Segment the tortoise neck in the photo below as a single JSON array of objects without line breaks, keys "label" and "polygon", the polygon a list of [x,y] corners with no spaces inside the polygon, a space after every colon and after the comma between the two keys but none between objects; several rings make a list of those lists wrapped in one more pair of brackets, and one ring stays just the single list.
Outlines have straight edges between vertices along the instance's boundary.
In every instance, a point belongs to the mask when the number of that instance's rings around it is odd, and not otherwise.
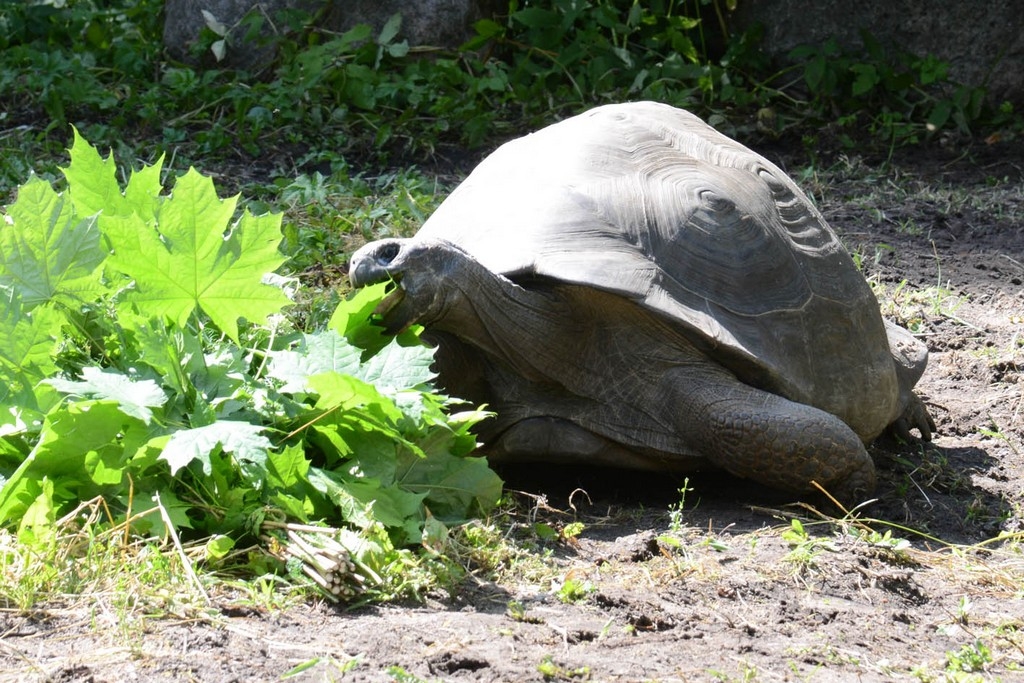
[{"label": "tortoise neck", "polygon": [[435,322],[425,325],[430,330],[449,334],[493,357],[528,379],[541,380],[550,377],[549,364],[559,362],[559,345],[546,344],[542,341],[564,337],[564,325],[574,317],[567,303],[551,289],[527,289],[498,274],[492,273],[475,261],[468,260],[473,273],[471,277],[452,278],[449,284],[452,288],[445,311]]}]

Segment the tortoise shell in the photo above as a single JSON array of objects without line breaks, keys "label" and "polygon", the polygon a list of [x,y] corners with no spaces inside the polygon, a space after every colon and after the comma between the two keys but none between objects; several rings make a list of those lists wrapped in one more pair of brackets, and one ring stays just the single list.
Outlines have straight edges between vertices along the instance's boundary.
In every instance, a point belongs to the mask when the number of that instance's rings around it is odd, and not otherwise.
[{"label": "tortoise shell", "polygon": [[602,106],[503,145],[481,163],[424,224],[416,239],[437,238],[456,244],[490,270],[518,283],[542,279],[587,286],[621,295],[677,326],[701,349],[751,385],[839,416],[866,442],[878,435],[897,416],[899,388],[886,329],[871,289],[822,215],[789,177],[765,158],[711,128],[696,116],[665,104],[645,102]]}]

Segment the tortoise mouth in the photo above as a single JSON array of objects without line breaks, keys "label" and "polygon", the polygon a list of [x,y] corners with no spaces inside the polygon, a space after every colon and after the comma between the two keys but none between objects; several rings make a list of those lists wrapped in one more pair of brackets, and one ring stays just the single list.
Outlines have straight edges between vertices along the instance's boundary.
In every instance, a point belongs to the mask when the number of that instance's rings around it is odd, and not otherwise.
[{"label": "tortoise mouth", "polygon": [[392,280],[387,286],[387,294],[376,307],[371,315],[371,323],[389,328],[388,321],[389,314],[397,307],[401,304],[405,297],[406,293],[399,280]]}]

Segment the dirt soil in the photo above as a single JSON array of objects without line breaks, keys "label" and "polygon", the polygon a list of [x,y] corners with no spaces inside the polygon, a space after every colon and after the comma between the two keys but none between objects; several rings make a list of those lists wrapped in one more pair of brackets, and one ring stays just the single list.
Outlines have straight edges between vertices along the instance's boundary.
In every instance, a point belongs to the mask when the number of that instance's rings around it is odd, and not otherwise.
[{"label": "dirt soil", "polygon": [[[430,681],[981,680],[1024,681],[1024,397],[1024,145],[980,144],[968,150],[910,150],[892,160],[835,156],[806,171],[806,151],[766,150],[812,195],[876,286],[886,314],[920,334],[931,350],[930,366],[919,388],[939,427],[932,444],[887,441],[872,448],[881,475],[876,501],[857,512],[877,530],[912,543],[901,550],[852,524],[816,523],[816,514],[786,498],[721,475],[690,476],[682,511],[673,518],[669,507],[679,503],[682,480],[604,472],[505,471],[510,489],[526,492],[511,538],[530,537],[537,520],[559,530],[575,520],[584,524],[578,537],[544,542],[532,536],[541,569],[477,573],[451,592],[436,591],[422,603],[368,607],[350,611],[320,603],[273,612],[241,606],[224,595],[214,620],[154,619],[129,643],[89,608],[0,614],[0,679],[67,681],[270,681],[303,663],[311,665],[294,680]],[[795,514],[803,520],[806,537],[787,532]]]}]

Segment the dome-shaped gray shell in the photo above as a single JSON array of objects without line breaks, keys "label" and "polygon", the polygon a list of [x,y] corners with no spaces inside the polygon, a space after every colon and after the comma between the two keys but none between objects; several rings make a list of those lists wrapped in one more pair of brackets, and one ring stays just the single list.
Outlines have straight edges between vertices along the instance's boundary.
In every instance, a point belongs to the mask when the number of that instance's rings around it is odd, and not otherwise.
[{"label": "dome-shaped gray shell", "polygon": [[[690,337],[747,382],[839,415],[866,440],[875,437],[892,418],[897,393],[895,373],[883,323],[872,292],[832,230],[795,184],[773,164],[686,112],[666,105],[647,102],[604,106],[505,144],[481,163],[424,225],[417,237],[442,238],[461,246],[489,269],[512,279],[534,275],[599,288],[624,295],[690,330]],[[877,405],[865,405],[864,396],[878,396]]]}]

